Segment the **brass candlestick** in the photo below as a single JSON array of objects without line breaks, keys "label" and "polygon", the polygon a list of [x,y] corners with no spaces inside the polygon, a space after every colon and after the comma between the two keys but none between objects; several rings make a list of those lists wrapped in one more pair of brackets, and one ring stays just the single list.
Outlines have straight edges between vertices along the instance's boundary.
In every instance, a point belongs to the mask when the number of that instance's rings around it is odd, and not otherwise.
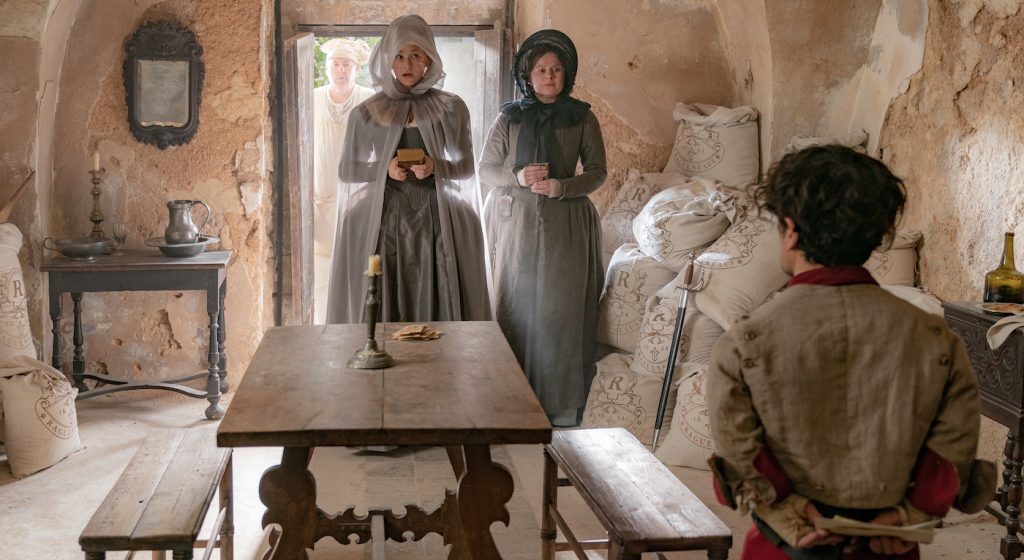
[{"label": "brass candlestick", "polygon": [[377,322],[377,317],[380,307],[380,301],[376,298],[380,276],[379,272],[366,271],[369,278],[369,285],[364,310],[368,326],[368,335],[363,349],[357,352],[347,363],[349,368],[358,369],[382,369],[394,366],[394,360],[387,352],[378,348],[375,338],[375,330]]},{"label": "brass candlestick", "polygon": [[88,219],[94,224],[90,234],[90,238],[106,238],[103,229],[101,225],[104,220],[104,216],[100,207],[100,195],[102,194],[99,186],[102,181],[102,176],[104,169],[99,168],[88,171],[91,177],[91,182],[93,185],[91,192],[93,199],[93,208]]}]

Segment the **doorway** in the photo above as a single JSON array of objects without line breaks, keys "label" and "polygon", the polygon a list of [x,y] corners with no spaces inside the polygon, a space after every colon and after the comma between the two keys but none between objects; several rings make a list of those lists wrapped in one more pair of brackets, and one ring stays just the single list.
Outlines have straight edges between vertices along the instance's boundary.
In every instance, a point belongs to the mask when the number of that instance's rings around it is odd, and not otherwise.
[{"label": "doorway", "polygon": [[[313,89],[326,83],[323,55],[318,47],[329,39],[344,37],[363,39],[372,47],[378,43],[387,25],[300,25],[297,35],[284,41],[282,66],[284,111],[284,201],[284,242],[281,253],[283,274],[282,283],[282,324],[311,324],[324,322],[323,311],[326,307],[325,291],[316,289],[314,279],[313,174],[317,172],[313,167]],[[497,115],[500,104],[511,99],[512,84],[508,73],[510,58],[504,39],[511,32],[495,25],[431,25],[446,74],[443,90],[456,94],[464,100],[470,112],[474,152],[478,158],[487,131]],[[356,75],[357,85],[372,87],[365,65]]]}]

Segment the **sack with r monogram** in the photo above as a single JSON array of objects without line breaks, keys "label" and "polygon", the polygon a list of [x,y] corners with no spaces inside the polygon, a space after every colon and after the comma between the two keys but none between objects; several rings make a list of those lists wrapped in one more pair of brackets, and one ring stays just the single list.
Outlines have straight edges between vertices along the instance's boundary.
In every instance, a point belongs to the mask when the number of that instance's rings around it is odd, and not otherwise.
[{"label": "sack with r monogram", "polygon": [[[620,354],[610,354],[597,363],[597,373],[593,381],[580,427],[594,428],[623,427],[643,443],[649,445],[651,441],[662,387],[662,376],[640,375],[630,369],[632,357]],[[670,394],[662,426],[670,426],[674,406],[675,394],[674,389]]]},{"label": "sack with r monogram", "polygon": [[11,471],[17,479],[52,466],[82,448],[78,430],[75,400],[78,392],[61,372],[34,358],[25,356],[16,356],[0,362],[0,387],[4,400],[6,451]]},{"label": "sack with r monogram", "polygon": [[31,334],[27,309],[26,289],[18,254],[22,244],[22,234],[14,224],[0,222],[0,362],[15,356],[37,357]]}]

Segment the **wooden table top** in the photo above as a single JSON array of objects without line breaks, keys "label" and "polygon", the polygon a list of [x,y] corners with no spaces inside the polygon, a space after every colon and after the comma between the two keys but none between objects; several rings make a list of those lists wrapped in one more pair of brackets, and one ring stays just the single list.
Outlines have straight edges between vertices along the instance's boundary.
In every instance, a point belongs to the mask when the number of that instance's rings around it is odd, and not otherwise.
[{"label": "wooden table top", "polygon": [[299,447],[365,445],[465,445],[551,442],[551,426],[496,322],[434,322],[429,325],[445,334],[435,341],[397,341],[390,338],[404,323],[377,325],[377,345],[386,340],[386,349],[396,362],[394,367],[377,370],[348,369],[347,362],[365,344],[366,324],[274,327],[266,333],[220,425],[217,438],[218,445],[235,447],[254,446]]},{"label": "wooden table top", "polygon": [[235,252],[230,250],[224,251],[208,251],[192,257],[182,258],[166,257],[155,248],[151,250],[129,251],[119,251],[113,254],[97,256],[91,261],[71,259],[62,255],[45,259],[40,269],[44,272],[80,272],[125,271],[165,269],[169,270],[218,269],[227,267],[235,260]]}]

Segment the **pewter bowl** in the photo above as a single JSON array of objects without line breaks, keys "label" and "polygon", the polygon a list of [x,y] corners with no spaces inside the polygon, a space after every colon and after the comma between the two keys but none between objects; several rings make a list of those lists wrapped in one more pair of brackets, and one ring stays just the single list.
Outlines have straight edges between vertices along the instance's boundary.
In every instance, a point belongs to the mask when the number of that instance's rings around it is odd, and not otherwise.
[{"label": "pewter bowl", "polygon": [[[56,251],[72,259],[79,260],[92,260],[96,257],[112,251],[115,247],[115,243],[112,239],[106,238],[77,237],[75,238],[57,239],[45,238],[43,242],[44,248]],[[52,247],[47,245],[47,241],[51,241],[55,246]]]},{"label": "pewter bowl", "polygon": [[145,241],[146,246],[156,247],[167,256],[175,258],[185,258],[195,256],[203,252],[207,246],[211,245],[220,241],[219,237],[205,236],[200,235],[198,241],[194,243],[176,244],[167,244],[164,236],[151,238]]}]

